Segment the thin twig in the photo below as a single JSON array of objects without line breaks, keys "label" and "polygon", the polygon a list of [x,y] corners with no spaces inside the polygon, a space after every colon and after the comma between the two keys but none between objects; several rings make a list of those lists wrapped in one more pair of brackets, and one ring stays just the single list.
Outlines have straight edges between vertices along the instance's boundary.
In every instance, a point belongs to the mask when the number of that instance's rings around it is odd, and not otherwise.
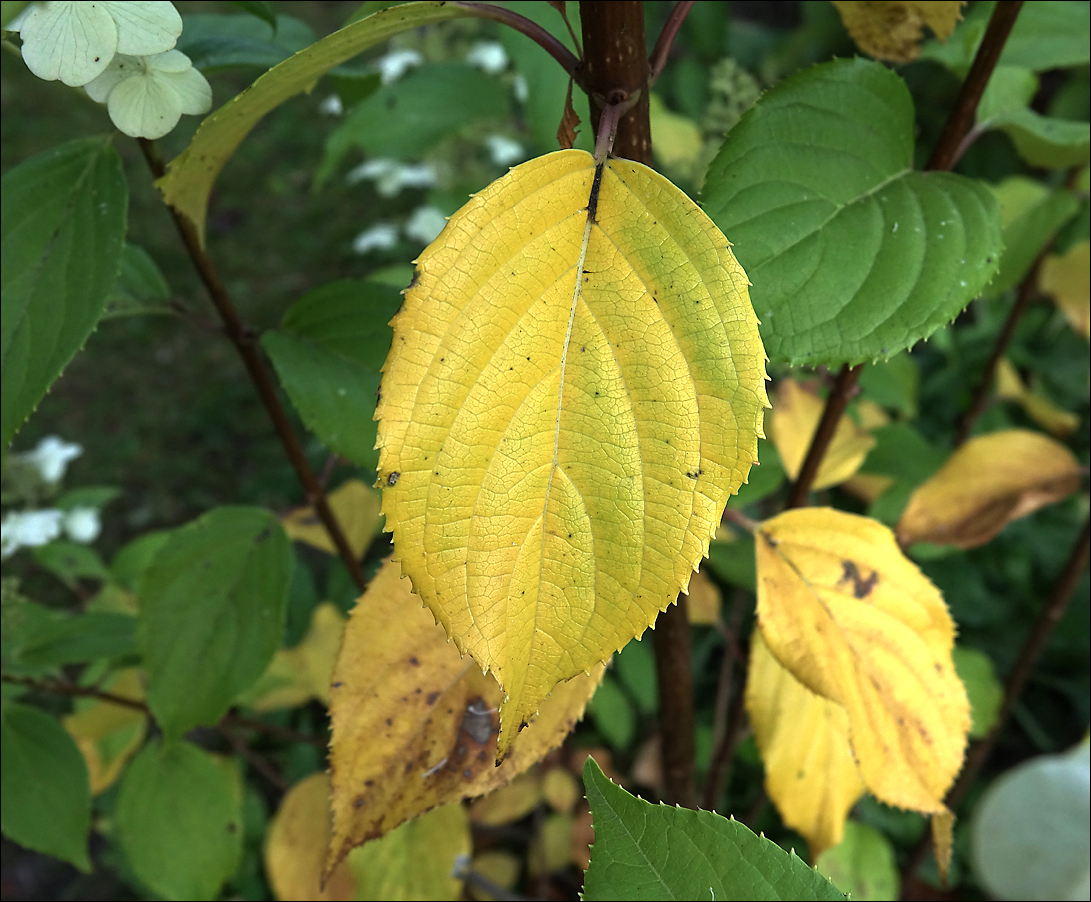
[{"label": "thin twig", "polygon": [[235,752],[243,758],[274,787],[282,793],[286,792],[290,787],[289,781],[268,761],[252,749],[244,738],[232,731],[224,731],[225,736]]},{"label": "thin twig", "polygon": [[1007,39],[1023,4],[1023,0],[1000,0],[995,7],[970,69],[964,80],[954,105],[925,169],[933,171],[949,171],[957,160],[957,153],[972,123],[982,94],[995,68]]},{"label": "thin twig", "polygon": [[556,59],[577,85],[583,86],[580,60],[553,35],[536,23],[512,11],[499,6],[462,0],[457,0],[453,5],[471,12],[475,16],[499,22],[508,25],[534,41]]},{"label": "thin twig", "polygon": [[[306,499],[321,520],[358,590],[363,592],[367,584],[366,576],[327,500],[326,496],[306,457],[302,444],[281,401],[275,384],[260,353],[254,332],[244,324],[211,259],[202,245],[196,228],[190,220],[168,207],[184,245],[223,322],[226,333],[238,351],[289,459],[306,493]],[[141,138],[138,142],[150,169],[157,180],[165,174],[165,167],[153,141]]]},{"label": "thin twig", "polygon": [[716,810],[727,781],[739,736],[743,710],[743,692],[741,686],[732,697],[733,674],[735,667],[745,660],[737,638],[744,610],[742,601],[743,591],[737,589],[733,595],[732,607],[728,623],[723,626],[725,649],[714,712],[713,735],[713,751],[705,783],[702,807],[708,810]]},{"label": "thin twig", "polygon": [[[73,697],[89,698],[139,711],[150,717],[152,713],[145,701],[126,697],[92,687],[83,686],[50,678],[36,678],[4,673],[0,677],[3,682],[45,692]],[[228,713],[217,724],[217,728],[234,728],[251,730],[285,741],[309,744],[325,750],[326,742],[321,738],[269,723]]]},{"label": "thin twig", "polygon": [[842,367],[828,396],[824,410],[797,478],[791,489],[786,505],[786,509],[798,508],[805,505],[812,485],[827,451],[836,429],[857,384],[863,365],[851,366],[845,363]]},{"label": "thin twig", "polygon": [[694,4],[694,0],[680,0],[672,10],[657,40],[649,60],[651,71],[649,85],[654,84],[665,66],[674,41],[681,26]]},{"label": "thin twig", "polygon": [[567,3],[561,2],[552,4],[560,13],[576,48],[578,54],[582,57],[582,47],[581,42],[572,25],[567,15],[566,8]]},{"label": "thin twig", "polygon": [[752,519],[746,516],[737,510],[727,507],[724,512],[723,519],[731,522],[742,529],[751,533],[755,533],[760,526],[759,522]]},{"label": "thin twig", "polygon": [[[959,778],[947,795],[945,800],[949,809],[955,810],[969,790],[1004,729],[1054,629],[1066,612],[1088,562],[1091,551],[1091,520],[1085,522],[1083,529],[1049,597],[1041,609],[1036,622],[1005,682],[1003,701],[995,723],[987,735],[970,749]],[[902,874],[903,888],[912,878],[925,857],[930,846],[930,837],[924,836],[911,853]]]}]

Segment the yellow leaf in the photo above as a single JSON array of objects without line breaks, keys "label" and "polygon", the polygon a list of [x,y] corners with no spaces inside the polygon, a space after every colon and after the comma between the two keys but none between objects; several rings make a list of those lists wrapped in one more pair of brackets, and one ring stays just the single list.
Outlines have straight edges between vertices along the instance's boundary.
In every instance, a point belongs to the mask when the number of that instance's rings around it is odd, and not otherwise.
[{"label": "yellow leaf", "polygon": [[883,407],[867,398],[859,399],[856,407],[859,424],[861,428],[870,432],[889,424],[892,419]]},{"label": "yellow leaf", "polygon": [[865,790],[849,745],[849,719],[843,707],[810,691],[773,657],[758,630],[753,631],[746,688],[746,708],[764,764],[766,790],[786,823],[806,838],[812,862],[825,850],[841,842],[846,815]]},{"label": "yellow leaf", "polygon": [[858,473],[842,483],[842,488],[854,496],[863,500],[869,504],[873,503],[889,489],[896,480],[892,477],[879,474]]},{"label": "yellow leaf", "polygon": [[266,671],[253,687],[239,698],[239,703],[260,711],[299,706],[314,698],[328,705],[330,684],[345,625],[345,617],[333,602],[324,602],[313,610],[308,631],[301,642],[293,648],[278,650]]},{"label": "yellow leaf", "polygon": [[721,594],[719,589],[713,581],[702,571],[697,571],[690,581],[687,603],[688,620],[691,624],[702,625],[710,625],[715,624],[720,621],[721,601]]},{"label": "yellow leaf", "polygon": [[[785,379],[777,387],[771,423],[771,436],[786,472],[792,480],[797,479],[826,403],[814,393],[793,380]],[[855,424],[846,414],[840,419],[812,487],[819,490],[840,484],[855,474],[863,463],[876,441],[869,433]]]},{"label": "yellow leaf", "polygon": [[943,796],[961,767],[971,717],[967,698],[952,661],[954,626],[940,593],[900,551],[890,530],[874,520],[829,509],[809,508],[788,511],[764,523],[756,535],[758,624],[771,653],[808,689],[841,706],[847,712],[850,745],[866,788],[885,803],[930,814],[944,811]]},{"label": "yellow leaf", "polygon": [[533,879],[566,869],[573,861],[573,832],[575,817],[570,814],[549,813],[544,819],[528,851],[528,872]]},{"label": "yellow leaf", "polygon": [[542,706],[541,715],[519,736],[511,754],[501,767],[494,767],[500,689],[470,658],[462,658],[412,592],[408,580],[399,578],[399,565],[389,560],[374,578],[350,617],[334,675],[330,710],[333,735],[330,756],[335,830],[328,861],[333,866],[353,847],[436,805],[480,795],[508,783],[559,744],[580,718],[603,674],[603,666],[558,686]]},{"label": "yellow leaf", "polygon": [[[360,480],[350,479],[328,496],[328,502],[344,532],[349,545],[357,557],[361,556],[370,544],[379,528],[381,503],[376,493]],[[328,553],[336,555],[337,550],[320,519],[311,507],[296,509],[284,517],[281,522],[289,538],[303,542]]]},{"label": "yellow leaf", "polygon": [[[495,886],[510,890],[515,887],[522,869],[522,859],[511,852],[500,849],[491,849],[473,856],[472,869],[475,874],[486,879]],[[468,879],[467,888],[471,898],[485,902],[491,902],[495,897]]]},{"label": "yellow leaf", "polygon": [[[147,714],[139,709],[100,700],[62,719],[63,726],[73,736],[87,764],[92,795],[98,795],[114,783],[128,761],[143,743],[147,725]],[[142,670],[134,667],[120,670],[112,680],[102,687],[113,694],[138,701],[145,698]]]},{"label": "yellow leaf", "polygon": [[1079,462],[1066,447],[1045,435],[1025,430],[1014,429],[975,437],[959,448],[940,470],[914,491],[897,527],[898,541],[904,546],[917,542],[953,545],[960,548],[971,548],[988,542],[1010,522],[1066,497],[1079,488],[1082,478]]},{"label": "yellow leaf", "polygon": [[1044,262],[1040,279],[1040,286],[1043,292],[1052,296],[1075,330],[1086,339],[1091,340],[1091,242],[1085,240],[1071,247],[1063,256],[1049,255]]},{"label": "yellow leaf", "polygon": [[547,771],[542,778],[542,794],[547,803],[558,812],[566,814],[572,813],[576,805],[583,797],[582,789],[573,774],[563,767],[554,767]]},{"label": "yellow leaf", "polygon": [[264,849],[265,868],[273,893],[278,900],[353,900],[356,896],[354,879],[347,862],[343,862],[331,872],[322,889],[320,883],[325,855],[331,836],[329,807],[330,785],[326,773],[316,773],[295,784],[285,795],[267,831]]},{"label": "yellow leaf", "polygon": [[930,820],[934,852],[941,881],[945,886],[952,853],[953,839],[954,814],[948,811],[934,813]]},{"label": "yellow leaf", "polygon": [[692,120],[668,108],[659,95],[653,93],[650,97],[649,112],[653,151],[657,160],[667,169],[676,169],[689,175],[701,158],[704,143],[700,127]]},{"label": "yellow leaf", "polygon": [[447,804],[420,816],[380,838],[370,841],[355,851],[348,861],[357,885],[357,898],[367,900],[457,900],[462,896],[463,880],[455,875],[460,857],[468,858],[472,850],[469,820],[461,804]]},{"label": "yellow leaf", "polygon": [[535,772],[529,772],[521,775],[511,782],[491,792],[473,803],[470,810],[470,818],[473,823],[489,826],[498,826],[520,820],[534,810],[543,799],[540,776]]},{"label": "yellow leaf", "polygon": [[1042,394],[1033,391],[1026,386],[1018,372],[1006,357],[1000,359],[997,369],[997,393],[1000,398],[1013,401],[1021,406],[1028,416],[1052,434],[1061,438],[1069,435],[1079,426],[1079,415],[1058,407]]},{"label": "yellow leaf", "polygon": [[924,24],[928,26],[942,42],[950,36],[961,17],[961,8],[965,2],[923,2],[919,0],[895,0],[889,3],[878,0],[833,0],[851,37],[860,49],[874,58],[894,62],[908,62],[919,57]]},{"label": "yellow leaf", "polygon": [[569,149],[523,163],[469,201],[418,260],[416,275],[396,318],[377,411],[383,508],[402,567],[451,639],[497,678],[504,691],[499,758],[558,682],[588,671],[644,631],[687,585],[721,519],[728,498],[744,482],[755,457],[765,400],[765,359],[743,273],[720,232],[700,209],[660,175],[637,163],[612,158],[598,166],[586,152]]}]

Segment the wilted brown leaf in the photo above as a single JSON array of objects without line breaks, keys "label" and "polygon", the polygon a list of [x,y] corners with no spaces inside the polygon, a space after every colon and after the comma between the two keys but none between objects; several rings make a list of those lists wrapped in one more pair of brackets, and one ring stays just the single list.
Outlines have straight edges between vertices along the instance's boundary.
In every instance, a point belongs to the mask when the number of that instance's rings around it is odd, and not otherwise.
[{"label": "wilted brown leaf", "polygon": [[878,0],[834,0],[833,5],[837,8],[850,35],[861,50],[874,58],[894,62],[908,62],[919,57],[924,25],[928,25],[941,41],[950,36],[961,17],[962,2],[922,2],[918,0],[894,0],[887,2]]}]

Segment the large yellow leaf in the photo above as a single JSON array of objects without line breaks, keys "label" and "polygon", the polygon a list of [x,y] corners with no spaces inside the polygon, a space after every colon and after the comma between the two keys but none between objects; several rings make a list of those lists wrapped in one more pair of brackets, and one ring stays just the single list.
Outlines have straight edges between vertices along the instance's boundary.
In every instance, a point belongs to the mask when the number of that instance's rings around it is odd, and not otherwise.
[{"label": "large yellow leaf", "polygon": [[765,398],[765,359],[744,276],[721,233],[701,210],[665,179],[643,165],[613,158],[597,166],[588,153],[569,149],[524,163],[471,199],[418,260],[417,273],[396,318],[377,411],[383,508],[403,570],[457,646],[494,674],[505,692],[498,755],[502,757],[556,683],[587,671],[646,629],[676,597],[705,553],[729,497],[745,480],[755,456]]},{"label": "large yellow leaf", "polygon": [[840,843],[847,813],[866,790],[849,747],[849,719],[843,707],[810,691],[773,657],[758,630],[753,631],[746,688],[746,707],[766,771],[765,786],[785,823],[806,837],[812,862],[825,850]]},{"label": "large yellow leaf", "polygon": [[961,17],[962,2],[927,0],[833,0],[833,5],[838,9],[847,30],[859,48],[875,58],[887,61],[906,62],[919,57],[924,24],[928,26],[941,41],[950,36]]},{"label": "large yellow leaf", "polygon": [[1083,479],[1079,463],[1069,449],[1047,436],[1026,430],[1013,429],[976,437],[959,448],[937,473],[915,490],[897,526],[898,541],[904,546],[917,542],[953,545],[962,548],[971,548],[988,542],[1010,522],[1066,497],[1078,489]]},{"label": "large yellow leaf", "polygon": [[1063,256],[1049,255],[1044,262],[1040,282],[1042,290],[1053,297],[1075,330],[1085,338],[1091,340],[1091,242],[1085,240],[1071,247]]},{"label": "large yellow leaf", "polygon": [[[784,379],[777,387],[770,432],[785,470],[792,480],[797,478],[824,410],[825,402],[816,394],[790,379]],[[854,475],[864,462],[875,441],[867,431],[857,426],[846,414],[840,419],[814,480],[813,489],[819,490],[840,484]]]},{"label": "large yellow leaf", "polygon": [[331,869],[350,849],[437,805],[483,794],[509,782],[559,744],[580,718],[603,674],[603,665],[560,686],[544,702],[540,716],[518,738],[511,753],[500,767],[494,767],[501,689],[469,658],[461,658],[433,617],[412,593],[409,581],[400,578],[398,565],[389,560],[374,578],[350,617],[333,679],[331,704],[332,736],[330,764],[334,834],[327,863]]},{"label": "large yellow leaf", "polygon": [[874,795],[888,804],[932,814],[944,812],[943,796],[961,767],[970,719],[969,703],[952,661],[954,626],[940,593],[900,551],[891,532],[878,521],[829,509],[810,508],[788,511],[762,524],[756,535],[758,620],[763,638],[776,659],[811,691],[843,707],[848,717],[849,741],[864,784]]}]

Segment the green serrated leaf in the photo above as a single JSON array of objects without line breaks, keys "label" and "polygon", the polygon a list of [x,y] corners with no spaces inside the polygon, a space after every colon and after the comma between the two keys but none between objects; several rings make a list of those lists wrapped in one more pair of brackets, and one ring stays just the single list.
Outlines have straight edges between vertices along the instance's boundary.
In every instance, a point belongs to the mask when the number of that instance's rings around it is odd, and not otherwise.
[{"label": "green serrated leaf", "polygon": [[237,869],[242,847],[241,787],[237,776],[207,753],[186,742],[150,743],[130,764],[122,779],[115,816],[118,841],[137,877],[159,896],[172,900],[214,899],[226,880]]},{"label": "green serrated leaf", "polygon": [[322,185],[352,149],[357,148],[369,156],[410,160],[422,156],[440,140],[478,119],[500,119],[508,112],[507,90],[501,81],[465,64],[452,63],[430,66],[410,72],[395,83],[384,86],[357,104],[349,116],[329,137],[322,161],[315,174],[315,185]]},{"label": "green serrated leaf", "polygon": [[127,190],[120,159],[111,145],[100,139],[80,139],[39,154],[5,173],[2,180],[2,243],[0,354],[2,409],[0,416],[0,447],[5,447],[79,348],[84,344],[100,317],[116,275],[126,226]]},{"label": "green serrated leaf", "polygon": [[268,24],[271,28],[275,30],[277,26],[277,18],[271,4],[262,0],[232,0],[232,4],[248,13],[250,15]]},{"label": "green serrated leaf", "polygon": [[37,709],[22,704],[5,702],[0,710],[0,755],[3,761],[0,806],[3,833],[23,846],[64,860],[84,871],[92,870],[87,850],[91,810],[90,784],[85,762],[75,742],[55,718]]},{"label": "green serrated leaf", "polygon": [[286,314],[280,330],[264,333],[261,344],[272,360],[281,382],[308,428],[330,449],[358,464],[374,469],[377,465],[376,426],[373,416],[381,369],[393,335],[388,323],[402,302],[399,290],[378,283],[343,280],[318,288],[304,296]]},{"label": "green serrated leaf", "polygon": [[983,123],[986,127],[1002,131],[1010,137],[1020,156],[1033,166],[1050,168],[1069,167],[1087,163],[1091,154],[1091,125],[1086,122],[1077,122],[1044,116],[1028,108],[1002,113]]},{"label": "green serrated leaf", "polygon": [[729,239],[752,283],[751,296],[769,359],[794,364],[853,364],[893,355],[948,323],[979,293],[996,271],[1001,247],[998,204],[983,184],[952,174],[912,172],[914,113],[910,93],[899,76],[877,63],[858,59],[833,61],[799,73],[771,89],[730,133],[708,172],[704,194],[705,209]]},{"label": "green serrated leaf", "polygon": [[148,253],[141,246],[126,242],[122,251],[119,270],[116,281],[110,291],[103,318],[146,313],[162,313],[169,311],[164,303],[170,296],[170,290],[162,271]]},{"label": "green serrated leaf", "polygon": [[893,847],[889,839],[875,827],[850,819],[845,822],[843,839],[838,845],[825,851],[819,856],[816,866],[817,870],[846,891],[851,899],[861,902],[880,902],[898,897],[900,881]]},{"label": "green serrated leaf", "polygon": [[636,733],[636,716],[632,705],[622,689],[610,674],[605,674],[587,709],[592,721],[599,732],[611,747],[619,751],[627,750]]},{"label": "green serrated leaf", "polygon": [[172,532],[140,580],[141,618],[138,635],[148,670],[148,702],[167,737],[177,737],[195,725],[216,723],[234,699],[260,677],[282,640],[293,558],[289,541],[273,514],[257,508],[225,507],[213,510],[191,523]]},{"label": "green serrated leaf", "polygon": [[72,617],[59,617],[46,623],[28,635],[17,656],[18,663],[31,668],[56,667],[117,657],[133,652],[135,645],[135,618],[117,613],[87,613]]},{"label": "green serrated leaf", "polygon": [[826,879],[790,853],[732,819],[726,819],[711,812],[651,805],[610,782],[590,756],[584,766],[583,776],[596,835],[584,884],[584,900],[724,900],[741,899],[842,900],[847,898]]},{"label": "green serrated leaf", "polygon": [[101,558],[95,550],[85,545],[63,540],[59,540],[33,549],[33,556],[38,564],[48,570],[70,587],[74,586],[81,578],[93,579],[102,581],[108,578],[109,572]]},{"label": "green serrated leaf", "polygon": [[184,29],[176,48],[191,57],[194,67],[204,72],[213,72],[231,68],[246,67],[270,68],[314,43],[316,37],[314,31],[305,23],[291,16],[274,16],[198,14],[184,17]]},{"label": "green serrated leaf", "polygon": [[1064,189],[1050,190],[1040,182],[1021,176],[1012,176],[993,189],[1001,207],[1004,247],[998,272],[986,291],[987,296],[996,297],[1020,283],[1029,271],[1041,250],[1049,244],[1068,220],[1078,211],[1079,203],[1071,192]]}]

